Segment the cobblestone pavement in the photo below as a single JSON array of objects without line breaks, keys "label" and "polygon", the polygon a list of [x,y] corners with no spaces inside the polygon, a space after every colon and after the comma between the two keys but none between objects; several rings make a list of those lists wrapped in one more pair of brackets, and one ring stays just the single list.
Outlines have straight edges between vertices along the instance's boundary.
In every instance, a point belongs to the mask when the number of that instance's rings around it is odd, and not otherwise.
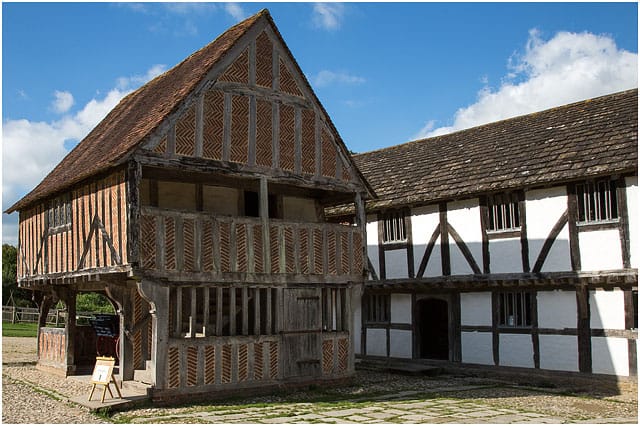
[{"label": "cobblestone pavement", "polygon": [[319,387],[305,391],[284,393],[266,396],[178,406],[172,408],[147,406],[114,414],[110,417],[100,417],[68,402],[69,397],[88,393],[91,385],[72,379],[62,379],[56,376],[35,370],[32,364],[20,364],[34,360],[35,348],[30,358],[23,346],[35,345],[35,339],[9,342],[5,337],[3,341],[3,423],[272,423],[552,423],[637,423],[637,391],[613,395],[597,394],[594,390],[577,394],[561,388],[540,388],[517,386],[508,382],[450,375],[434,377],[410,377],[380,372],[358,371],[352,385],[328,388]]}]

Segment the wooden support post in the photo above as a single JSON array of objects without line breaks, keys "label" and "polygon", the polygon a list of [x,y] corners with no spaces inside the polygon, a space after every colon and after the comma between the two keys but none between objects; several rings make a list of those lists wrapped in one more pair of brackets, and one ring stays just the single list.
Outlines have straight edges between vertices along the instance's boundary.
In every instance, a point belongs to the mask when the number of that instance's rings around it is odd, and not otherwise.
[{"label": "wooden support post", "polygon": [[155,386],[160,389],[165,388],[168,343],[170,334],[169,325],[169,314],[170,294],[169,287],[159,285],[150,281],[144,280],[138,283],[138,289],[140,293],[147,301],[152,302],[151,306],[154,307],[150,312],[152,317],[152,343],[151,358],[152,374]]},{"label": "wooden support post", "polygon": [[175,309],[176,315],[175,329],[174,331],[177,337],[181,337],[182,331],[182,287],[177,286],[175,290],[176,292],[176,305]]},{"label": "wooden support post", "polygon": [[440,231],[441,253],[441,257],[442,275],[446,276],[451,275],[450,250],[449,243],[449,235],[447,217],[447,203],[442,201],[439,205],[440,221]]},{"label": "wooden support post", "polygon": [[197,317],[197,303],[196,305],[197,297],[197,288],[192,286],[191,291],[191,301],[189,323],[189,337],[196,337]]},{"label": "wooden support post", "polygon": [[[254,335],[261,335],[261,324],[260,320],[261,316],[260,303],[260,295],[261,291],[260,287],[256,287],[254,290]],[[267,291],[271,291],[268,288]]]},{"label": "wooden support post", "polygon": [[579,234],[577,226],[578,212],[578,206],[576,190],[576,184],[569,184],[567,187],[567,199],[568,205],[567,212],[567,216],[569,235],[569,242],[572,271],[581,271],[581,260],[579,242]]},{"label": "wooden support post", "polygon": [[229,336],[236,336],[236,287],[232,286],[229,292]]},{"label": "wooden support post", "polygon": [[265,317],[266,318],[266,322],[265,326],[266,332],[265,334],[275,334],[274,330],[273,329],[273,309],[271,299],[271,295],[272,291],[269,287],[267,290],[267,300],[266,304],[267,310]]},{"label": "wooden support post", "polygon": [[211,335],[210,324],[210,287],[203,287],[204,294],[204,298],[203,303],[204,303],[203,316],[203,335],[206,337]]},{"label": "wooden support post", "polygon": [[493,290],[491,294],[492,300],[492,337],[493,359],[496,366],[500,365],[499,352],[499,341],[500,337],[498,328],[500,317],[500,311],[499,292]]},{"label": "wooden support post", "polygon": [[343,308],[342,289],[335,289],[335,302],[336,318],[335,331],[342,331],[343,327]]},{"label": "wooden support post", "polygon": [[222,336],[223,332],[223,287],[217,287],[216,298],[216,336]]},{"label": "wooden support post", "polygon": [[242,300],[242,335],[246,337],[249,333],[249,320],[248,313],[249,309],[248,294],[248,288],[244,285],[241,290]]},{"label": "wooden support post", "polygon": [[592,359],[590,325],[589,291],[587,285],[578,285],[576,289],[577,310],[578,356],[579,372],[590,373],[592,372]]},{"label": "wooden support post", "polygon": [[76,329],[76,291],[70,289],[66,289],[61,293],[67,309],[67,314],[65,320],[65,332],[66,374],[73,374],[75,371],[75,351]]}]

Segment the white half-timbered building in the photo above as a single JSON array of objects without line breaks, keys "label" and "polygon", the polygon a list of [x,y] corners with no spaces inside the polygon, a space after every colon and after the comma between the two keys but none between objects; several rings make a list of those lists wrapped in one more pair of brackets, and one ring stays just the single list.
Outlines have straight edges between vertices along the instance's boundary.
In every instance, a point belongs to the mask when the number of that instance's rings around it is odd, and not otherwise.
[{"label": "white half-timbered building", "polygon": [[622,376],[636,376],[637,337],[638,197],[637,170],[637,89],[588,100],[453,133],[357,155],[355,161],[379,197],[367,202],[367,239],[370,273],[354,328],[361,331],[356,347],[362,357],[443,360],[471,364],[580,372]]}]

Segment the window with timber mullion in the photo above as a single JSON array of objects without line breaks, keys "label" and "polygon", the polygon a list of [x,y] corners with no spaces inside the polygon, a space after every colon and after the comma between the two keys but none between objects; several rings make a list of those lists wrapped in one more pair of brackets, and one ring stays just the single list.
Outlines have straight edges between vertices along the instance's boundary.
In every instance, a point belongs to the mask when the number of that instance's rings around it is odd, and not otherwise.
[{"label": "window with timber mullion", "polygon": [[501,292],[499,295],[499,315],[499,327],[524,328],[528,328],[532,326],[532,293],[524,291],[516,291],[514,292]]},{"label": "window with timber mullion", "polygon": [[382,234],[382,243],[401,243],[407,241],[407,236],[405,218],[405,212],[401,210],[395,210],[384,213],[382,220],[383,221]]},{"label": "window with timber mullion", "polygon": [[496,232],[520,230],[520,215],[518,197],[516,193],[504,193],[500,194],[492,194],[487,197],[487,205],[489,217],[488,228],[488,232]]},{"label": "window with timber mullion", "polygon": [[390,295],[386,294],[368,294],[363,297],[363,304],[365,308],[365,323],[388,323],[390,320]]},{"label": "window with timber mullion", "polygon": [[71,202],[69,194],[65,194],[54,199],[49,202],[48,217],[49,228],[52,232],[56,232],[68,230],[70,228],[72,219],[71,206]]},{"label": "window with timber mullion", "polygon": [[578,209],[578,223],[585,224],[618,220],[618,207],[616,189],[616,183],[614,180],[602,179],[604,180],[589,181],[582,183],[576,185],[576,190]]},{"label": "window with timber mullion", "polygon": [[170,333],[173,337],[186,338],[199,338],[213,336],[247,336],[272,335],[277,333],[277,289],[269,287],[226,286],[222,287],[179,286],[171,289],[170,294]]}]

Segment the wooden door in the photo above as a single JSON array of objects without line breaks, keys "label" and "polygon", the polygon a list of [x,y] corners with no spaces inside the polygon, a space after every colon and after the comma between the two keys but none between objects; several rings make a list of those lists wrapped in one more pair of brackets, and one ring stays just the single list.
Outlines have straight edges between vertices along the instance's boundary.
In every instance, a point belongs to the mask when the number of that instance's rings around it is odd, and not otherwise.
[{"label": "wooden door", "polygon": [[286,288],[284,292],[283,369],[284,377],[319,377],[321,373],[321,326],[322,322],[321,299],[321,293],[320,288]]}]

